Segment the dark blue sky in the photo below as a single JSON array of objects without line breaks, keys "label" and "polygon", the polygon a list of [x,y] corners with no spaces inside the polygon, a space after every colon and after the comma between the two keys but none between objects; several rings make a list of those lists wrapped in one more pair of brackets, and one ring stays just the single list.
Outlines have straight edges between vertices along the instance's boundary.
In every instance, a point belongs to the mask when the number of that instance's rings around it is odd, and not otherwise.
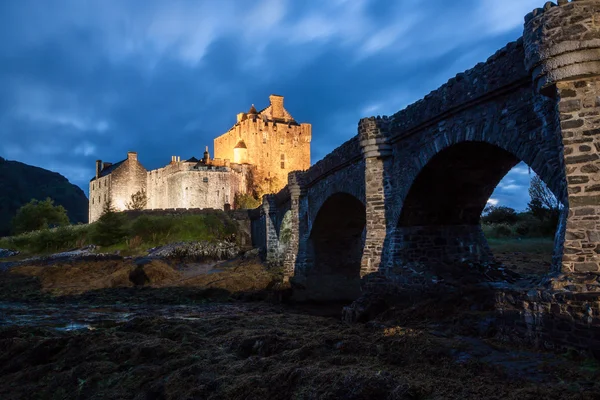
[{"label": "dark blue sky", "polygon": [[[0,2],[0,156],[57,171],[87,191],[87,183],[94,173],[94,160],[120,161],[128,150],[136,150],[145,168],[153,169],[168,163],[172,155],[200,157],[206,144],[212,149],[212,139],[230,129],[238,112],[247,111],[253,102],[259,109],[267,105],[270,92],[285,95],[285,106],[298,121],[313,123],[312,163],[357,133],[358,119],[373,115],[389,115],[414,102],[456,74],[483,61],[508,42],[521,36],[524,15],[544,3],[540,0],[428,0],[255,0],[251,1],[209,0],[200,1],[158,0],[17,0]],[[529,176],[526,166],[520,165],[503,180],[491,198],[520,210],[526,207]]]}]

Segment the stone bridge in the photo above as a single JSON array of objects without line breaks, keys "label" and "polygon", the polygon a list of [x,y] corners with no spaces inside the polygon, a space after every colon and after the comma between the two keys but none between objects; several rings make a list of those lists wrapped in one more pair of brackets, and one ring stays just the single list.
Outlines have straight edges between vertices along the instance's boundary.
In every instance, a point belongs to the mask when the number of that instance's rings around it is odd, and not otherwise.
[{"label": "stone bridge", "polygon": [[[269,260],[282,262],[294,287],[303,289],[307,298],[318,300],[355,299],[361,294],[361,278],[374,272],[397,281],[411,265],[432,266],[441,263],[490,260],[492,256],[480,225],[480,215],[495,187],[511,168],[522,160],[545,182],[564,207],[556,235],[552,275],[600,273],[600,1],[584,0],[568,2],[564,0],[557,5],[550,2],[526,16],[523,37],[501,49],[486,61],[455,77],[417,102],[389,117],[372,117],[359,120],[357,134],[306,171],[290,173],[287,186],[277,194],[264,196],[262,207],[254,211],[252,229],[255,244],[265,249]],[[285,246],[279,241],[284,217],[291,220],[290,240]]]}]

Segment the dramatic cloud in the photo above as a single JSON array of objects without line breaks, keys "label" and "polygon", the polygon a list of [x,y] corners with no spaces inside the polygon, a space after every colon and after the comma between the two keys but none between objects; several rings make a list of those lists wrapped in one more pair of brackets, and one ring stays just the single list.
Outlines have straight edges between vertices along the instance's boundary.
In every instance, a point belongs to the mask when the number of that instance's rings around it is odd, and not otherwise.
[{"label": "dramatic cloud", "polygon": [[[149,169],[166,164],[172,155],[200,156],[206,144],[212,149],[212,139],[224,132],[235,122],[235,114],[248,109],[251,103],[263,108],[270,93],[284,94],[286,107],[299,121],[313,123],[312,159],[313,163],[355,134],[358,120],[369,115],[392,114],[427,94],[451,77],[485,59],[501,47],[520,36],[524,15],[541,4],[538,0],[467,0],[459,2],[404,0],[333,0],[325,2],[314,0],[197,1],[187,0],[59,0],[55,1],[23,0],[0,2],[0,150],[2,156],[57,171],[87,191],[87,182],[94,172],[94,160],[120,161],[128,150],[137,150],[142,163]],[[523,209],[529,178],[519,166],[500,184],[492,198],[503,204]]]}]

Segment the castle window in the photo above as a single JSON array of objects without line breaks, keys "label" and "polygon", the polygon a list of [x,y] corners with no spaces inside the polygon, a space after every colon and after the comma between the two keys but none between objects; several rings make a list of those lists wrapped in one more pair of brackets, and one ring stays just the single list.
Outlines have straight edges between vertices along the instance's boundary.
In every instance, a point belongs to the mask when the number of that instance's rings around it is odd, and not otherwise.
[{"label": "castle window", "polygon": [[280,156],[281,161],[285,161],[285,155],[283,154],[281,154],[281,158]]},{"label": "castle window", "polygon": [[92,204],[94,204],[94,198],[92,196]]},{"label": "castle window", "polygon": [[281,169],[285,169],[285,163],[283,160],[281,163]]},{"label": "castle window", "polygon": [[280,140],[280,144],[283,145],[284,144],[284,140],[282,137]]},{"label": "castle window", "polygon": [[203,180],[204,183],[208,183],[208,177],[204,177]]},{"label": "castle window", "polygon": [[92,185],[92,190],[94,190],[95,186],[94,182]]},{"label": "castle window", "polygon": [[98,201],[100,204],[101,200],[101,196],[99,196],[99,199]]},{"label": "castle window", "polygon": [[267,139],[266,136],[263,136],[263,144],[266,144],[267,143]]},{"label": "castle window", "polygon": [[104,201],[108,200],[107,199],[106,192],[104,195]]}]

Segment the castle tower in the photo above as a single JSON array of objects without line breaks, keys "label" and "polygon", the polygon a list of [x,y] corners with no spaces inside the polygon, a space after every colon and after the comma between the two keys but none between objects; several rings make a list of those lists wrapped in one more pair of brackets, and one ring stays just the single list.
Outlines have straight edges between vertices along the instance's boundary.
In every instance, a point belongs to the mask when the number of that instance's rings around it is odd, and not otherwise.
[{"label": "castle tower", "polygon": [[259,176],[263,179],[268,179],[273,191],[277,191],[287,184],[288,173],[297,170],[305,170],[310,167],[310,156],[311,128],[310,124],[296,122],[292,116],[284,107],[284,96],[274,95],[269,96],[270,105],[259,111],[252,105],[247,113],[240,113],[236,115],[236,122],[230,130],[214,140],[215,158],[233,160],[234,163],[247,163],[255,166]]},{"label": "castle tower", "polygon": [[239,164],[243,164],[248,163],[248,152],[247,147],[245,143],[242,139],[240,139],[234,148],[233,153],[233,162]]}]

